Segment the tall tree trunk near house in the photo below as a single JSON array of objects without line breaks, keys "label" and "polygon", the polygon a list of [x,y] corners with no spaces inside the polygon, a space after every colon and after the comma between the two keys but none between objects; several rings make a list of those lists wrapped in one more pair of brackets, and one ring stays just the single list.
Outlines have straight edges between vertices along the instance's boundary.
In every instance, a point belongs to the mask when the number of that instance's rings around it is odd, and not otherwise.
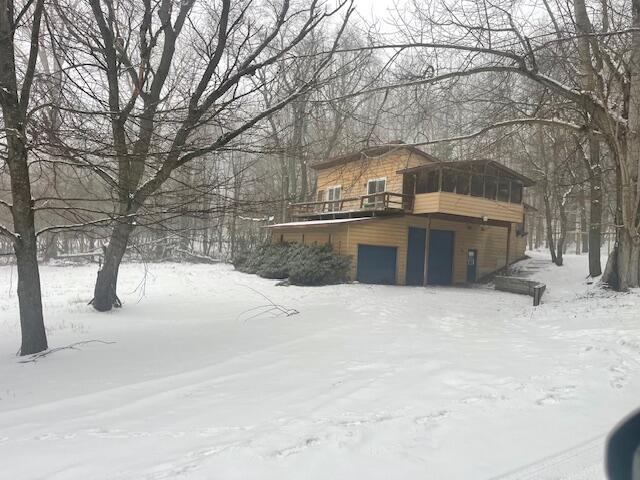
[{"label": "tall tree trunk near house", "polygon": [[545,181],[544,206],[545,204],[545,225],[547,245],[550,252],[552,262],[555,263],[557,262],[557,258],[553,230],[553,219],[550,198],[549,199],[548,187]]},{"label": "tall tree trunk near house", "polygon": [[587,253],[588,251],[588,227],[586,207],[585,189],[581,185],[578,194],[578,209],[576,221],[576,237],[575,241],[576,245],[576,254]]},{"label": "tall tree trunk near house", "polygon": [[[292,142],[294,149],[294,154],[297,159],[300,166],[300,194],[295,197],[302,201],[306,201],[308,190],[308,171],[304,146],[304,141],[307,128],[306,117],[307,119],[306,110],[307,102],[306,97],[294,103],[294,125]],[[297,194],[294,188],[294,196]],[[295,165],[293,172],[295,176]]]},{"label": "tall tree trunk near house", "polygon": [[297,183],[297,176],[296,167],[297,163],[295,154],[292,154],[291,150],[288,148],[287,159],[287,165],[288,171],[287,176],[288,180],[287,184],[289,192],[288,197],[288,202],[296,202],[298,188]]},{"label": "tall tree trunk near house", "polygon": [[581,244],[581,249],[580,253],[589,253],[589,224],[587,215],[586,202],[584,195],[583,196],[583,205],[581,205],[580,218]]},{"label": "tall tree trunk near house", "polygon": [[[602,117],[599,123],[603,131],[609,132],[606,138],[616,169],[616,241],[606,266],[602,281],[619,290],[640,286],[640,215],[639,211],[640,185],[637,180],[640,163],[640,35],[640,0],[631,0],[632,28],[630,55],[627,63],[628,73],[628,90],[624,93],[628,112],[623,132],[617,127],[610,117]],[[584,74],[593,78],[592,53],[599,55],[596,48],[590,51],[592,39],[585,35],[578,42]],[[579,33],[591,34],[591,30],[584,0],[575,0],[576,22]],[[596,261],[595,245],[591,245],[590,264]],[[602,199],[602,192],[592,190],[600,204]],[[593,90],[592,85],[583,82],[584,90]],[[599,158],[595,163],[600,165]]]},{"label": "tall tree trunk near house", "polygon": [[307,200],[309,194],[308,179],[308,171],[306,155],[301,151],[299,159],[300,163],[300,175],[301,175],[299,199],[303,202]]},{"label": "tall tree trunk near house", "polygon": [[285,222],[289,220],[289,213],[290,191],[290,183],[289,170],[287,167],[287,163],[285,153],[280,153],[281,176],[282,176],[281,180],[282,184],[281,187],[282,201],[281,212],[282,222]]},{"label": "tall tree trunk near house", "polygon": [[108,311],[115,307],[123,306],[117,294],[117,283],[119,268],[123,257],[126,251],[130,236],[134,228],[132,224],[128,222],[121,222],[116,225],[111,234],[109,243],[104,252],[104,262],[102,267],[98,273],[94,291],[94,297],[91,303],[96,310],[101,311]]},{"label": "tall tree trunk near house", "polygon": [[[589,251],[589,276],[596,277],[602,274],[600,258],[601,254],[602,205],[603,198],[602,185],[602,168],[600,156],[600,141],[591,133],[589,136],[589,156],[587,157],[582,150],[580,144],[578,144],[578,152],[582,158],[588,174],[589,188],[589,216],[587,232],[587,245],[583,244],[583,251]],[[581,203],[581,225],[585,225],[586,219],[582,215],[586,216],[586,206]],[[584,195],[580,198],[584,204]],[[583,234],[585,229],[582,226]]]},{"label": "tall tree trunk near house", "polygon": [[[27,134],[27,113],[39,47],[39,37],[41,20],[44,9],[44,0],[36,0],[31,19],[23,19],[24,25],[17,25],[14,15],[18,13],[11,0],[0,1],[0,103],[2,114],[6,148],[6,160],[9,170],[12,205],[10,209],[13,222],[13,233],[0,225],[0,233],[11,238],[17,262],[18,280],[17,290],[22,338],[20,355],[28,355],[48,349],[44,325],[41,296],[41,287],[37,257],[37,242],[29,167],[28,149],[26,144]],[[15,58],[16,47],[14,41],[16,29],[31,24],[30,45],[26,67],[22,73],[22,83],[19,88]]]},{"label": "tall tree trunk near house", "polygon": [[535,221],[535,236],[534,249],[539,249],[543,246],[544,231],[544,227],[543,216],[539,213],[536,212]]},{"label": "tall tree trunk near house", "polygon": [[563,266],[563,255],[565,252],[565,246],[567,234],[568,222],[568,217],[566,209],[566,195],[558,196],[558,206],[560,230],[556,244],[556,256],[554,263],[558,266]]},{"label": "tall tree trunk near house", "polygon": [[237,162],[233,162],[232,166],[233,170],[233,202],[231,215],[230,236],[230,257],[232,261],[236,258],[237,252],[237,226],[238,210],[240,199],[240,194],[243,178],[243,169]]},{"label": "tall tree trunk near house", "polygon": [[600,144],[598,140],[592,138],[589,143],[590,147],[589,159],[590,167],[590,179],[589,183],[590,191],[589,223],[588,238],[589,264],[589,276],[596,277],[602,274],[601,259],[602,217],[603,213],[602,168],[600,161]]},{"label": "tall tree trunk near house", "polygon": [[[592,131],[589,135],[589,155],[587,166],[589,170],[590,188],[589,250],[589,275],[595,277],[601,275],[600,254],[602,211],[602,172],[600,156],[600,141]],[[596,86],[593,63],[593,56],[598,55],[597,46],[593,44],[591,35],[593,31],[584,0],[574,0],[574,10],[576,21],[577,32],[583,34],[577,42],[582,74],[581,84],[585,91],[594,91]],[[600,119],[602,124],[607,124],[607,119],[599,115],[595,119]],[[589,116],[594,119],[593,112],[588,110]],[[612,147],[615,152],[616,146],[614,141]]]},{"label": "tall tree trunk near house", "polygon": [[225,237],[227,209],[227,202],[226,195],[223,197],[217,194],[216,198],[217,224],[217,242],[218,258],[224,258],[224,255],[229,252],[225,252]]},{"label": "tall tree trunk near house", "polygon": [[640,169],[640,8],[640,0],[632,0],[632,26],[634,30],[632,34],[631,53],[629,60],[630,77],[629,82],[629,94],[628,127],[622,147],[611,149],[616,161],[617,210],[616,221],[616,244],[610,255],[602,280],[614,288],[623,291],[640,285],[640,184],[638,176]]},{"label": "tall tree trunk near house", "polygon": [[48,348],[43,316],[41,297],[41,285],[37,257],[37,241],[34,223],[34,213],[31,196],[27,158],[27,152],[21,139],[24,132],[17,135],[8,135],[9,164],[13,204],[12,213],[15,233],[19,236],[14,242],[14,249],[16,257],[18,277],[18,285],[17,290],[19,305],[22,340],[20,351],[20,355],[28,355],[42,351]]}]

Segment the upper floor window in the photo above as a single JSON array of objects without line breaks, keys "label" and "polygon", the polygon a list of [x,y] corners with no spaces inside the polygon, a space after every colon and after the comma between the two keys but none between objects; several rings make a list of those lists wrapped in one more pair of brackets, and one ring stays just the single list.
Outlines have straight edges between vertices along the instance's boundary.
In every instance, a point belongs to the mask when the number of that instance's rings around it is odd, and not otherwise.
[{"label": "upper floor window", "polygon": [[472,196],[482,197],[484,193],[484,179],[482,175],[474,173],[471,178],[471,185],[470,192]]},{"label": "upper floor window", "polygon": [[386,178],[381,178],[379,179],[372,179],[368,181],[367,188],[367,195],[370,195],[367,198],[367,205],[371,206],[375,205],[376,206],[384,203],[384,195],[375,195],[385,192],[386,188]]},{"label": "upper floor window", "polygon": [[498,179],[498,184],[497,201],[508,202],[510,198],[510,183],[509,179],[503,178]]},{"label": "upper floor window", "polygon": [[368,189],[367,194],[370,195],[384,192],[386,188],[386,178],[382,178],[380,179],[373,179],[368,181]]},{"label": "upper floor window", "polygon": [[316,201],[319,202],[323,202],[324,200],[324,194],[325,194],[324,190],[318,190],[316,196]]},{"label": "upper floor window", "polygon": [[463,195],[469,195],[470,181],[470,174],[465,172],[461,172],[456,175],[456,193]]},{"label": "upper floor window", "polygon": [[523,191],[523,185],[515,181],[511,183],[510,201],[513,203],[522,203]]},{"label": "upper floor window", "polygon": [[456,180],[456,175],[453,171],[449,170],[442,170],[442,191],[447,192],[455,192],[456,184],[457,178]]},{"label": "upper floor window", "polygon": [[487,166],[485,170],[485,183],[484,194],[485,198],[492,200],[496,200],[498,189],[498,172],[495,168],[491,166]]},{"label": "upper floor window", "polygon": [[340,210],[339,202],[336,202],[341,199],[341,186],[337,185],[339,186],[335,186],[327,188],[327,202],[334,202],[328,204],[328,210],[331,211]]}]

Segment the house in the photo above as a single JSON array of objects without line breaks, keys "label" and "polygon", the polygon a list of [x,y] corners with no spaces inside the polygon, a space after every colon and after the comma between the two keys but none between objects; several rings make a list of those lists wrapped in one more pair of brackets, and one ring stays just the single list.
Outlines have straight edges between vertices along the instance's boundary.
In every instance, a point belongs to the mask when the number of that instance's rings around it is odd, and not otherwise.
[{"label": "house", "polygon": [[534,184],[532,180],[491,159],[454,162],[441,161],[417,148],[397,143],[373,147],[318,163],[312,166],[318,174],[314,202],[291,204],[290,216],[294,221],[270,226],[271,241],[311,244],[331,244],[336,252],[353,256],[351,279],[366,283],[410,285],[471,283],[522,258],[525,248],[523,189]]}]

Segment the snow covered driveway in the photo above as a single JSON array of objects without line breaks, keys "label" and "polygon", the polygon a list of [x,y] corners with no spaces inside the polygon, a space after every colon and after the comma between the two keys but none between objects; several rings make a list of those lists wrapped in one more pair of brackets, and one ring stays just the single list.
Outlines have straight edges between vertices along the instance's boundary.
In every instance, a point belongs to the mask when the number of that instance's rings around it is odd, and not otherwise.
[{"label": "snow covered driveway", "polygon": [[[89,343],[54,353],[34,363],[21,363],[14,355],[19,343],[14,270],[0,266],[0,479],[141,479],[184,478],[211,479],[310,479],[601,478],[602,438],[618,419],[640,405],[640,293],[614,295],[583,284],[586,258],[569,256],[565,268],[550,267],[537,274],[549,284],[543,306],[533,309],[530,298],[478,288],[436,288],[347,285],[314,288],[276,287],[274,282],[238,273],[227,266],[162,264],[149,266],[144,298],[136,288],[144,278],[143,265],[125,265],[121,272],[123,309],[106,314],[95,313],[87,306],[96,266],[64,267],[44,266],[42,272],[47,324],[51,348],[94,339],[112,343]],[[262,294],[300,314],[291,316],[267,312]]]}]

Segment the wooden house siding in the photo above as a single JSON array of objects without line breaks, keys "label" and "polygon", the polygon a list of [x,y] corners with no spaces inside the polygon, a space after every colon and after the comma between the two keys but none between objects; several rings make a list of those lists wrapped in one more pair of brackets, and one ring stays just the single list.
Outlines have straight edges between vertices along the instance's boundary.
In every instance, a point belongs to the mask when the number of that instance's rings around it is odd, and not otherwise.
[{"label": "wooden house siding", "polygon": [[520,204],[491,200],[485,198],[446,192],[435,192],[431,193],[416,194],[414,199],[413,214],[438,213],[442,213],[483,219],[484,216],[488,219],[517,223],[521,222],[524,214],[524,206]]},{"label": "wooden house siding", "polygon": [[347,225],[330,225],[326,226],[318,226],[294,227],[283,229],[273,229],[271,233],[271,243],[299,243],[307,245],[318,245],[331,244],[336,253],[345,254],[345,249],[347,242]]},{"label": "wooden house siding", "polygon": [[433,219],[431,225],[432,229],[453,231],[455,236],[454,241],[453,283],[465,283],[467,272],[467,253],[469,249],[477,249],[477,276],[480,278],[505,266],[507,262],[507,239],[508,229],[504,227],[467,223],[437,219]]},{"label": "wooden house siding", "polygon": [[403,193],[403,175],[397,173],[398,170],[418,166],[428,162],[426,158],[405,149],[400,149],[396,152],[389,153],[378,157],[363,158],[363,160],[350,162],[317,171],[316,196],[318,191],[326,192],[327,188],[340,185],[342,189],[341,194],[342,198],[356,197],[367,194],[367,184],[369,180],[386,178],[386,192]]},{"label": "wooden house siding", "polygon": [[337,225],[311,226],[298,226],[280,227],[272,230],[272,241],[275,243],[281,241],[303,243],[307,245],[332,243],[335,252],[352,257],[350,279],[356,279],[357,271],[358,245],[368,245],[392,247],[397,248],[396,267],[396,283],[404,286],[406,279],[407,263],[408,227],[414,227],[437,230],[445,230],[454,232],[453,284],[466,283],[467,261],[467,253],[469,249],[477,249],[477,275],[479,279],[507,265],[507,236],[511,235],[509,249],[509,264],[523,257],[526,246],[526,237],[518,236],[516,232],[516,224],[512,224],[509,232],[508,227],[433,218],[426,216],[405,215],[398,217],[381,217]]},{"label": "wooden house siding", "polygon": [[407,242],[407,217],[394,217],[385,219],[381,218],[369,222],[357,224],[355,223],[348,225],[347,244],[343,254],[352,255],[351,276],[352,279],[356,279],[358,244],[393,247],[396,247],[396,284],[404,284],[406,268]]},{"label": "wooden house siding", "polygon": [[516,225],[513,225],[511,231],[511,240],[510,244],[512,247],[510,250],[510,258],[509,262],[510,264],[523,258],[524,258],[527,245],[527,235],[517,235]]}]

